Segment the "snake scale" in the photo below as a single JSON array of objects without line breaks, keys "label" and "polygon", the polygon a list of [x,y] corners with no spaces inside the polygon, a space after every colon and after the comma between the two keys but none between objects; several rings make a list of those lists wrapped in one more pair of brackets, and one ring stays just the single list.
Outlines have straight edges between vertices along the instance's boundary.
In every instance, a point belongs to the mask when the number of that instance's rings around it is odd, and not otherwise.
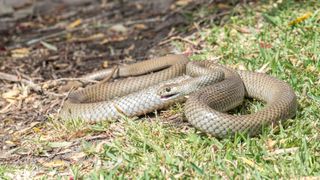
[{"label": "snake scale", "polygon": [[[296,96],[293,90],[287,83],[265,74],[246,71],[236,71],[228,67],[207,61],[195,62],[189,62],[188,58],[183,55],[170,55],[167,56],[141,62],[126,66],[121,66],[114,73],[110,69],[99,71],[85,76],[82,78],[95,79],[102,79],[107,76],[111,76],[114,78],[135,76],[112,82],[97,84],[86,88],[71,92],[60,113],[61,119],[71,119],[78,118],[90,121],[98,121],[108,119],[118,118],[124,115],[129,116],[139,116],[153,111],[157,109],[162,109],[172,105],[177,102],[185,102],[185,115],[188,121],[198,129],[202,131],[217,137],[224,137],[229,134],[233,134],[241,132],[247,132],[251,135],[255,135],[261,131],[261,126],[265,124],[276,123],[280,120],[285,120],[294,116],[296,112],[297,104]],[[231,115],[225,112],[242,104],[245,96],[261,100],[266,102],[266,106],[259,111],[255,113],[243,115]],[[150,74],[147,72],[155,72]]]}]

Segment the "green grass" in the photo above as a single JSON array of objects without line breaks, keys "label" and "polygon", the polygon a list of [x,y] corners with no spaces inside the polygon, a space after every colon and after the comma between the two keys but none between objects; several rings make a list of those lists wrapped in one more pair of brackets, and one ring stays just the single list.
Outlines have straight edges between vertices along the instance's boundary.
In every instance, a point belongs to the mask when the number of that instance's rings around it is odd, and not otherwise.
[{"label": "green grass", "polygon": [[[111,142],[104,145],[104,150],[97,155],[105,162],[106,166],[85,176],[97,179],[101,176],[106,177],[131,177],[147,179],[154,178],[210,178],[214,177],[221,178],[274,178],[318,176],[320,179],[320,117],[319,112],[320,82],[319,78],[320,74],[320,28],[319,24],[320,18],[319,8],[320,4],[312,1],[298,3],[293,1],[288,1],[274,6],[267,4],[260,4],[254,7],[237,7],[234,14],[222,27],[212,24],[205,34],[206,45],[201,54],[193,56],[193,60],[200,60],[212,56],[216,57],[221,56],[223,63],[237,67],[241,65],[252,71],[260,69],[263,65],[267,64],[267,73],[277,77],[291,84],[298,96],[299,108],[296,117],[277,127],[266,127],[260,136],[253,138],[240,135],[230,138],[219,140],[199,132],[192,127],[185,130],[156,121],[135,121],[125,120],[121,123],[122,131],[113,138]],[[288,25],[291,21],[309,11],[313,13],[311,17],[293,27]],[[239,32],[238,28],[246,28],[253,32],[247,34]]]},{"label": "green grass", "polygon": [[[255,71],[266,65],[268,74],[275,76],[291,84],[298,97],[299,107],[296,117],[274,127],[265,127],[261,135],[257,137],[249,137],[240,134],[229,138],[220,140],[200,132],[192,127],[167,123],[161,118],[151,121],[133,121],[129,119],[125,119],[112,123],[101,123],[94,125],[88,125],[91,133],[107,131],[113,135],[103,143],[100,150],[96,151],[96,144],[86,142],[82,143],[82,150],[90,157],[94,157],[98,159],[95,170],[84,172],[81,163],[69,169],[74,176],[93,179],[108,178],[120,178],[149,179],[158,178],[165,179],[169,178],[176,179],[188,178],[208,179],[217,178],[256,179],[316,177],[320,178],[320,74],[320,4],[315,1],[285,1],[281,3],[258,3],[253,6],[241,7],[237,6],[233,11],[230,18],[222,26],[213,24],[197,34],[205,40],[201,53],[193,56],[192,59],[199,60],[221,56],[221,62],[234,67],[244,67],[248,70]],[[312,16],[295,26],[287,25],[293,20],[307,12],[313,12]],[[68,128],[75,129],[79,126],[76,121],[67,123]],[[250,108],[253,112],[260,107],[260,103],[253,103]],[[180,106],[171,109],[170,113],[181,112]],[[241,33],[241,28],[247,28],[251,33]]]}]

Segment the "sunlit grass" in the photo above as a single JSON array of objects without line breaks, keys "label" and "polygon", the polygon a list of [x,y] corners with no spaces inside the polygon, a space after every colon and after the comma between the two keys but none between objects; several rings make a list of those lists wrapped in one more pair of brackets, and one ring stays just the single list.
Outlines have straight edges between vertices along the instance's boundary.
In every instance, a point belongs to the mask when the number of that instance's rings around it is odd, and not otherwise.
[{"label": "sunlit grass", "polygon": [[[248,137],[240,134],[226,139],[218,139],[202,133],[189,125],[177,126],[171,123],[166,123],[162,116],[151,119],[133,120],[125,118],[117,122],[112,123],[108,122],[91,125],[78,121],[71,121],[61,125],[53,125],[57,130],[62,128],[66,134],[85,129],[89,129],[88,133],[110,132],[113,136],[102,144],[100,150],[96,151],[96,144],[87,142],[82,143],[82,149],[88,157],[96,157],[99,161],[99,167],[89,173],[82,171],[81,166],[72,166],[70,171],[77,177],[83,177],[92,179],[113,178],[151,179],[155,178],[168,179],[188,178],[209,179],[214,178],[263,179],[283,178],[320,177],[320,82],[320,25],[320,4],[315,1],[284,1],[280,3],[258,3],[251,6],[237,6],[222,26],[211,23],[209,27],[198,33],[205,39],[205,45],[200,54],[193,55],[192,60],[203,60],[210,57],[221,57],[220,62],[236,68],[245,68],[251,71],[255,71],[265,67],[264,72],[290,83],[298,97],[299,108],[296,117],[280,124],[279,126],[270,126],[263,128],[261,135],[254,137]],[[255,111],[261,108],[261,103],[248,102],[246,108],[237,110],[248,112]],[[313,13],[309,18],[293,26],[289,25],[291,21],[308,12]],[[181,105],[177,105],[166,112],[171,114],[180,113],[184,110]],[[0,168],[0,174],[4,171]],[[204,9],[199,13],[204,13]]]},{"label": "sunlit grass", "polygon": [[[202,133],[191,127],[184,128],[163,124],[161,120],[151,121],[125,121],[122,125],[124,129],[123,134],[118,134],[111,143],[105,145],[104,150],[99,155],[110,167],[92,173],[89,177],[96,178],[101,176],[106,177],[165,178],[207,177],[232,178],[266,178],[320,176],[320,148],[319,139],[320,121],[319,108],[320,82],[319,78],[320,74],[319,22],[320,18],[319,5],[310,1],[306,3],[291,1],[275,5],[267,4],[262,4],[252,7],[241,7],[236,9],[237,13],[230,18],[222,27],[212,24],[206,37],[207,48],[202,53],[191,57],[195,60],[214,56],[221,57],[221,62],[236,68],[244,67],[248,70],[255,71],[265,66],[264,71],[269,74],[277,77],[291,84],[298,96],[299,108],[296,117],[274,127],[265,127],[261,135],[253,138],[241,135],[230,138],[220,140]],[[292,27],[288,23],[307,12],[313,13],[311,17]],[[252,111],[261,108],[261,103],[248,103]],[[240,28],[246,28],[249,33],[242,33]]]}]

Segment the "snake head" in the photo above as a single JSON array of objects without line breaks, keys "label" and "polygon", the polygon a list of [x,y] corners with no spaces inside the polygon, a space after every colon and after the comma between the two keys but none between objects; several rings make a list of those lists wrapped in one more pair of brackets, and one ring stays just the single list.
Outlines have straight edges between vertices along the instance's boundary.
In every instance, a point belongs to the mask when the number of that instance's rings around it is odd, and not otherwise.
[{"label": "snake head", "polygon": [[165,85],[159,88],[158,92],[157,90],[157,95],[159,95],[161,99],[162,99],[166,100],[175,98],[181,95],[181,90],[180,92],[178,86],[174,85],[175,84],[171,84],[169,85]]}]

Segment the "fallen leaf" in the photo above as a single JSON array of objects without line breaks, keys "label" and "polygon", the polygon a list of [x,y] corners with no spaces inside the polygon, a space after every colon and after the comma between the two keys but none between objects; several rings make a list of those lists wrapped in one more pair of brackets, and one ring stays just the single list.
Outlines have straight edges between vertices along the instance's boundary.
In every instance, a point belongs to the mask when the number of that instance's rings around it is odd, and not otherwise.
[{"label": "fallen leaf", "polygon": [[14,102],[11,100],[16,100],[18,97],[21,91],[18,89],[13,89],[11,90],[10,90],[2,94],[2,99],[3,97],[6,101],[10,102]]},{"label": "fallen leaf", "polygon": [[68,25],[66,29],[70,30],[73,29],[78,26],[82,23],[82,20],[80,19],[78,19]]},{"label": "fallen leaf", "polygon": [[104,60],[106,61],[103,61],[102,66],[103,68],[107,68],[109,65],[108,60]]},{"label": "fallen leaf", "polygon": [[311,17],[312,13],[310,12],[308,12],[306,13],[290,22],[289,23],[290,26],[293,26],[298,24],[304,21],[310,17]]},{"label": "fallen leaf", "polygon": [[4,2],[0,1],[0,17],[5,16],[11,16],[14,12],[14,10],[12,6],[8,5]]},{"label": "fallen leaf", "polygon": [[263,168],[259,166],[254,162],[250,160],[243,157],[239,157],[239,159],[240,159],[246,164],[247,164],[253,168],[255,168],[260,171],[263,171]]},{"label": "fallen leaf", "polygon": [[218,7],[219,10],[227,10],[231,8],[231,6],[225,3],[218,3],[217,7]]},{"label": "fallen leaf", "polygon": [[75,153],[71,155],[70,159],[72,159],[72,160],[77,162],[83,158],[87,156],[86,155],[84,152],[79,152],[81,153]]},{"label": "fallen leaf", "polygon": [[48,145],[50,147],[55,148],[68,147],[72,145],[74,143],[66,141],[61,141],[63,142],[49,142]]},{"label": "fallen leaf", "polygon": [[318,68],[312,65],[308,65],[306,68],[306,71],[309,72],[315,72],[315,74],[318,70]]},{"label": "fallen leaf", "polygon": [[5,144],[8,145],[12,147],[13,146],[17,146],[15,145],[17,144],[12,141],[9,140],[5,141]]},{"label": "fallen leaf", "polygon": [[266,143],[267,148],[269,151],[273,151],[276,144],[276,141],[272,140],[273,139],[268,139]]},{"label": "fallen leaf", "polygon": [[21,136],[26,133],[31,129],[35,127],[37,125],[41,123],[39,122],[32,122],[29,126],[25,128],[15,132],[14,135],[15,136]]},{"label": "fallen leaf", "polygon": [[53,160],[55,161],[45,162],[41,164],[45,167],[51,168],[58,167],[67,166],[67,163],[65,161],[59,160]]},{"label": "fallen leaf", "polygon": [[50,50],[55,51],[59,50],[57,48],[57,47],[51,44],[44,41],[39,42],[45,47]]},{"label": "fallen leaf", "polygon": [[41,129],[37,127],[34,127],[33,130],[36,134],[37,133],[41,132]]},{"label": "fallen leaf", "polygon": [[300,149],[298,147],[294,147],[292,148],[280,149],[274,150],[274,151],[269,153],[268,155],[272,155],[287,154],[291,154],[296,152]]},{"label": "fallen leaf", "polygon": [[19,29],[28,29],[34,27],[39,27],[39,28],[41,27],[37,24],[33,22],[21,22],[21,23],[17,25]]},{"label": "fallen leaf", "polygon": [[99,143],[98,143],[95,148],[95,150],[97,153],[101,153],[104,149],[104,145],[108,143],[108,141],[103,141]]},{"label": "fallen leaf", "polygon": [[250,29],[247,27],[241,27],[237,29],[240,33],[249,34],[251,34],[252,33]]},{"label": "fallen leaf", "polygon": [[124,50],[124,54],[129,55],[130,53],[130,51],[134,50],[135,46],[134,44],[130,44],[132,45]]},{"label": "fallen leaf", "polygon": [[271,63],[267,62],[269,63],[265,63],[261,68],[256,71],[260,73],[265,73],[269,71],[271,69],[267,66]]},{"label": "fallen leaf", "polygon": [[110,28],[111,32],[112,31],[123,33],[127,33],[128,30],[127,27],[126,27],[122,24],[118,24],[114,25],[111,27]]},{"label": "fallen leaf", "polygon": [[127,37],[125,36],[114,36],[112,37],[111,37],[104,39],[100,42],[101,45],[111,42],[117,42],[122,41],[127,39]]},{"label": "fallen leaf", "polygon": [[106,36],[102,33],[97,33],[99,34],[95,34],[88,37],[80,38],[73,38],[69,41],[81,42],[92,41],[104,38]]},{"label": "fallen leaf", "polygon": [[27,48],[22,48],[18,49],[15,49],[11,51],[11,56],[15,58],[21,58],[26,57],[30,54],[30,50]]},{"label": "fallen leaf", "polygon": [[230,37],[235,38],[237,37],[238,33],[239,32],[235,29],[232,29],[229,34],[230,34]]},{"label": "fallen leaf", "polygon": [[247,69],[245,65],[241,63],[241,64],[238,65],[238,69],[241,70],[246,71],[244,70],[248,70]]},{"label": "fallen leaf", "polygon": [[135,23],[134,28],[139,30],[143,30],[149,28],[144,24],[136,24]]},{"label": "fallen leaf", "polygon": [[272,48],[273,46],[269,43],[261,41],[260,40],[259,45],[260,47],[266,49]]},{"label": "fallen leaf", "polygon": [[183,6],[185,6],[192,2],[192,0],[178,0],[176,3],[176,5]]},{"label": "fallen leaf", "polygon": [[87,134],[88,130],[89,129],[82,129],[84,130],[80,130],[75,132],[69,136],[69,139],[71,139],[83,137]]},{"label": "fallen leaf", "polygon": [[1,109],[0,110],[0,114],[4,114],[8,112],[10,109],[10,108],[13,104],[14,103],[10,103]]}]

